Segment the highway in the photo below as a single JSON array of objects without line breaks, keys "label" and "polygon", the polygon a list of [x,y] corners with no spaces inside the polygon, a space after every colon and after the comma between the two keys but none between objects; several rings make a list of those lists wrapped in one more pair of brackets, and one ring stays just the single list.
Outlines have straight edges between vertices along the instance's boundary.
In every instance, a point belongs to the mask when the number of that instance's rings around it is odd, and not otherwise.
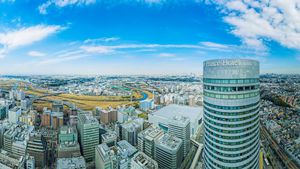
[{"label": "highway", "polygon": [[260,127],[262,136],[263,136],[267,139],[270,144],[270,146],[282,161],[288,169],[299,169],[300,167],[292,160],[291,159],[277,143],[272,137],[264,126],[262,126]]}]

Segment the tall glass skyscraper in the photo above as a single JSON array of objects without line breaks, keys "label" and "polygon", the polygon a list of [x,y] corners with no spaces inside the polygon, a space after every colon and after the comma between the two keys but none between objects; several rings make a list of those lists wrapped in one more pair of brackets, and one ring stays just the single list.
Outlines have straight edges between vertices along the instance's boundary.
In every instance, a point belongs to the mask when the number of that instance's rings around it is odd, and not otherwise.
[{"label": "tall glass skyscraper", "polygon": [[259,156],[259,114],[258,116],[260,99],[259,90],[259,62],[253,60],[235,59],[226,59],[222,60],[211,60],[204,62],[203,78],[204,90],[204,126],[205,130],[204,149],[204,164],[206,169],[247,169],[258,168]]}]

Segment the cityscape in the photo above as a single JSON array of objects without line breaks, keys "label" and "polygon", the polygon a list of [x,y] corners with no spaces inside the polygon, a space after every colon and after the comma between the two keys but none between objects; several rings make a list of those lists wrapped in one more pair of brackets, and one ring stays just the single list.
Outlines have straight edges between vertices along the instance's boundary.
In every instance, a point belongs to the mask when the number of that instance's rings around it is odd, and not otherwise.
[{"label": "cityscape", "polygon": [[251,0],[128,0],[121,1],[89,0],[46,0],[36,1],[0,0],[0,169],[300,169],[300,19],[300,2],[293,0],[285,2],[278,0],[259,1]]}]

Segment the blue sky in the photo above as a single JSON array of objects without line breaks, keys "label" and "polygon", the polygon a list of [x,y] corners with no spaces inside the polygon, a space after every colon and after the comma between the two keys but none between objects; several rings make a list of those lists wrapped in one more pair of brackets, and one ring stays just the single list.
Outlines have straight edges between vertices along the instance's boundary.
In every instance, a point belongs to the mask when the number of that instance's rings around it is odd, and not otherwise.
[{"label": "blue sky", "polygon": [[25,0],[0,0],[0,74],[129,74],[177,74],[202,73],[202,62],[209,59],[226,58],[249,58],[259,60],[261,64],[261,73],[300,73],[300,11],[298,7],[300,3],[292,0],[282,3],[278,0],[261,1],[247,0],[134,0],[39,0],[35,1]]}]

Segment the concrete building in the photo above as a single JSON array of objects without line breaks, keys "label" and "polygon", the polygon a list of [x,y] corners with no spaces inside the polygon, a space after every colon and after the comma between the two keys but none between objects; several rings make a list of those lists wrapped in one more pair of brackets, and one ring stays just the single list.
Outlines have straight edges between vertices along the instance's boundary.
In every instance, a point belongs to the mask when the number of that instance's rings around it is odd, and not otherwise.
[{"label": "concrete building", "polygon": [[183,145],[182,140],[172,135],[168,134],[165,134],[159,138],[155,143],[155,150],[154,159],[157,161],[158,165],[159,168],[168,169],[176,169],[180,168],[180,166],[183,160]]},{"label": "concrete building", "polygon": [[106,143],[99,144],[101,145],[96,146],[95,151],[95,163],[96,169],[116,169],[117,167],[117,159],[115,154],[113,150],[110,149]]},{"label": "concrete building", "polygon": [[117,115],[118,117],[118,115],[117,111],[114,109],[110,108],[107,110],[101,109],[100,112],[100,122],[104,124],[108,124],[114,122],[116,122],[118,119]]},{"label": "concrete building", "polygon": [[77,142],[78,140],[78,135],[76,127],[72,126],[62,126],[59,130],[58,136],[58,140],[59,144],[61,144],[71,142]]},{"label": "concrete building", "polygon": [[26,156],[26,169],[35,169],[35,160],[33,156]]},{"label": "concrete building", "polygon": [[152,113],[148,114],[148,121],[159,127],[165,131],[166,132],[168,132],[168,125],[169,119],[170,117],[179,116],[184,116],[189,118],[190,120],[190,130],[191,136],[196,134],[196,133],[198,129],[202,123],[203,112],[203,108],[202,106],[196,107],[185,106],[179,105],[171,104],[169,105],[164,107]]},{"label": "concrete building", "polygon": [[258,168],[259,164],[259,110],[260,97],[259,88],[259,63],[253,60],[231,59],[225,59],[223,60],[212,60],[204,62],[203,76],[204,92],[204,125],[205,129],[204,150],[204,164],[206,169],[225,168]]},{"label": "concrete building", "polygon": [[87,169],[85,160],[81,155],[80,157],[66,158],[58,158],[57,160],[56,169],[86,169],[86,167]]},{"label": "concrete building", "polygon": [[12,143],[12,154],[18,157],[24,156],[25,158],[27,146],[27,140],[23,140],[21,141],[16,141]]},{"label": "concrete building", "polygon": [[140,101],[140,109],[146,111],[147,111],[154,108],[154,100],[152,99],[148,99]]},{"label": "concrete building", "polygon": [[159,138],[164,134],[162,130],[159,128],[153,125],[142,131],[138,134],[138,149],[143,152],[148,156],[152,158],[154,158],[155,141]]},{"label": "concrete building", "polygon": [[99,143],[99,123],[97,119],[93,117],[91,113],[87,112],[82,112],[78,113],[78,121],[77,126],[79,134],[79,138],[81,149],[82,154],[87,162],[93,161],[94,160],[95,150],[95,145],[96,147]]},{"label": "concrete building", "polygon": [[9,153],[5,151],[1,150],[0,155],[0,168],[3,169],[24,169],[25,161],[25,157],[21,156],[22,157],[19,157],[12,155]]},{"label": "concrete building", "polygon": [[33,126],[23,125],[12,124],[7,126],[8,127],[4,133],[3,144],[3,149],[9,153],[10,154],[18,157],[25,156],[26,153],[27,143],[29,139],[29,135],[33,130]]},{"label": "concrete building", "polygon": [[31,133],[30,136],[30,138],[27,145],[27,152],[29,156],[33,156],[35,160],[35,166],[38,167],[42,168],[46,166],[47,162],[47,143],[44,137],[39,133]]},{"label": "concrete building", "polygon": [[183,153],[184,157],[186,156],[189,151],[190,147],[190,122],[189,118],[188,118],[184,116],[174,116],[169,120],[168,129],[170,130],[168,130],[170,134],[174,135],[179,138],[182,139],[183,147]]},{"label": "concrete building", "polygon": [[41,126],[47,127],[51,127],[51,111],[46,109],[44,109],[43,114],[41,116]]},{"label": "concrete building", "polygon": [[63,101],[54,101],[52,104],[52,111],[55,112],[63,112]]},{"label": "concrete building", "polygon": [[2,120],[6,118],[7,114],[7,107],[3,105],[0,105],[0,120]]},{"label": "concrete building", "polygon": [[148,156],[142,152],[139,152],[134,155],[134,156],[131,160],[131,169],[158,169],[158,165],[156,161],[152,159]]},{"label": "concrete building", "polygon": [[59,131],[58,136],[57,156],[59,158],[68,158],[81,156],[80,150],[80,146],[78,142],[78,136],[76,127],[72,126],[62,126]]},{"label": "concrete building", "polygon": [[25,114],[25,113],[20,116],[19,118],[19,122],[32,126],[34,126],[37,114],[37,112],[32,110],[30,111],[29,112]]},{"label": "concrete building", "polygon": [[63,112],[51,112],[50,119],[51,127],[56,130],[60,127],[63,126]]},{"label": "concrete building", "polygon": [[108,132],[106,133],[101,135],[101,139],[102,143],[106,143],[108,146],[109,147],[115,146],[117,141],[117,134],[114,132]]},{"label": "concrete building", "polygon": [[126,140],[122,140],[118,142],[117,143],[117,151],[118,157],[117,155],[118,164],[118,168],[121,169],[126,169],[131,168],[131,159],[134,155],[134,154],[138,152],[138,150],[128,142]]},{"label": "concrete building", "polygon": [[21,108],[19,107],[15,107],[12,109],[8,110],[8,118],[9,122],[13,123],[17,123],[19,120],[20,115],[21,117]]},{"label": "concrete building", "polygon": [[137,143],[138,137],[137,139],[138,134],[142,129],[142,128],[141,124],[134,122],[136,121],[131,121],[126,123],[125,123],[120,126],[122,126],[121,130],[122,134],[121,133],[122,137],[121,136],[122,140],[126,140],[127,141],[132,145],[134,146],[138,144]]}]

